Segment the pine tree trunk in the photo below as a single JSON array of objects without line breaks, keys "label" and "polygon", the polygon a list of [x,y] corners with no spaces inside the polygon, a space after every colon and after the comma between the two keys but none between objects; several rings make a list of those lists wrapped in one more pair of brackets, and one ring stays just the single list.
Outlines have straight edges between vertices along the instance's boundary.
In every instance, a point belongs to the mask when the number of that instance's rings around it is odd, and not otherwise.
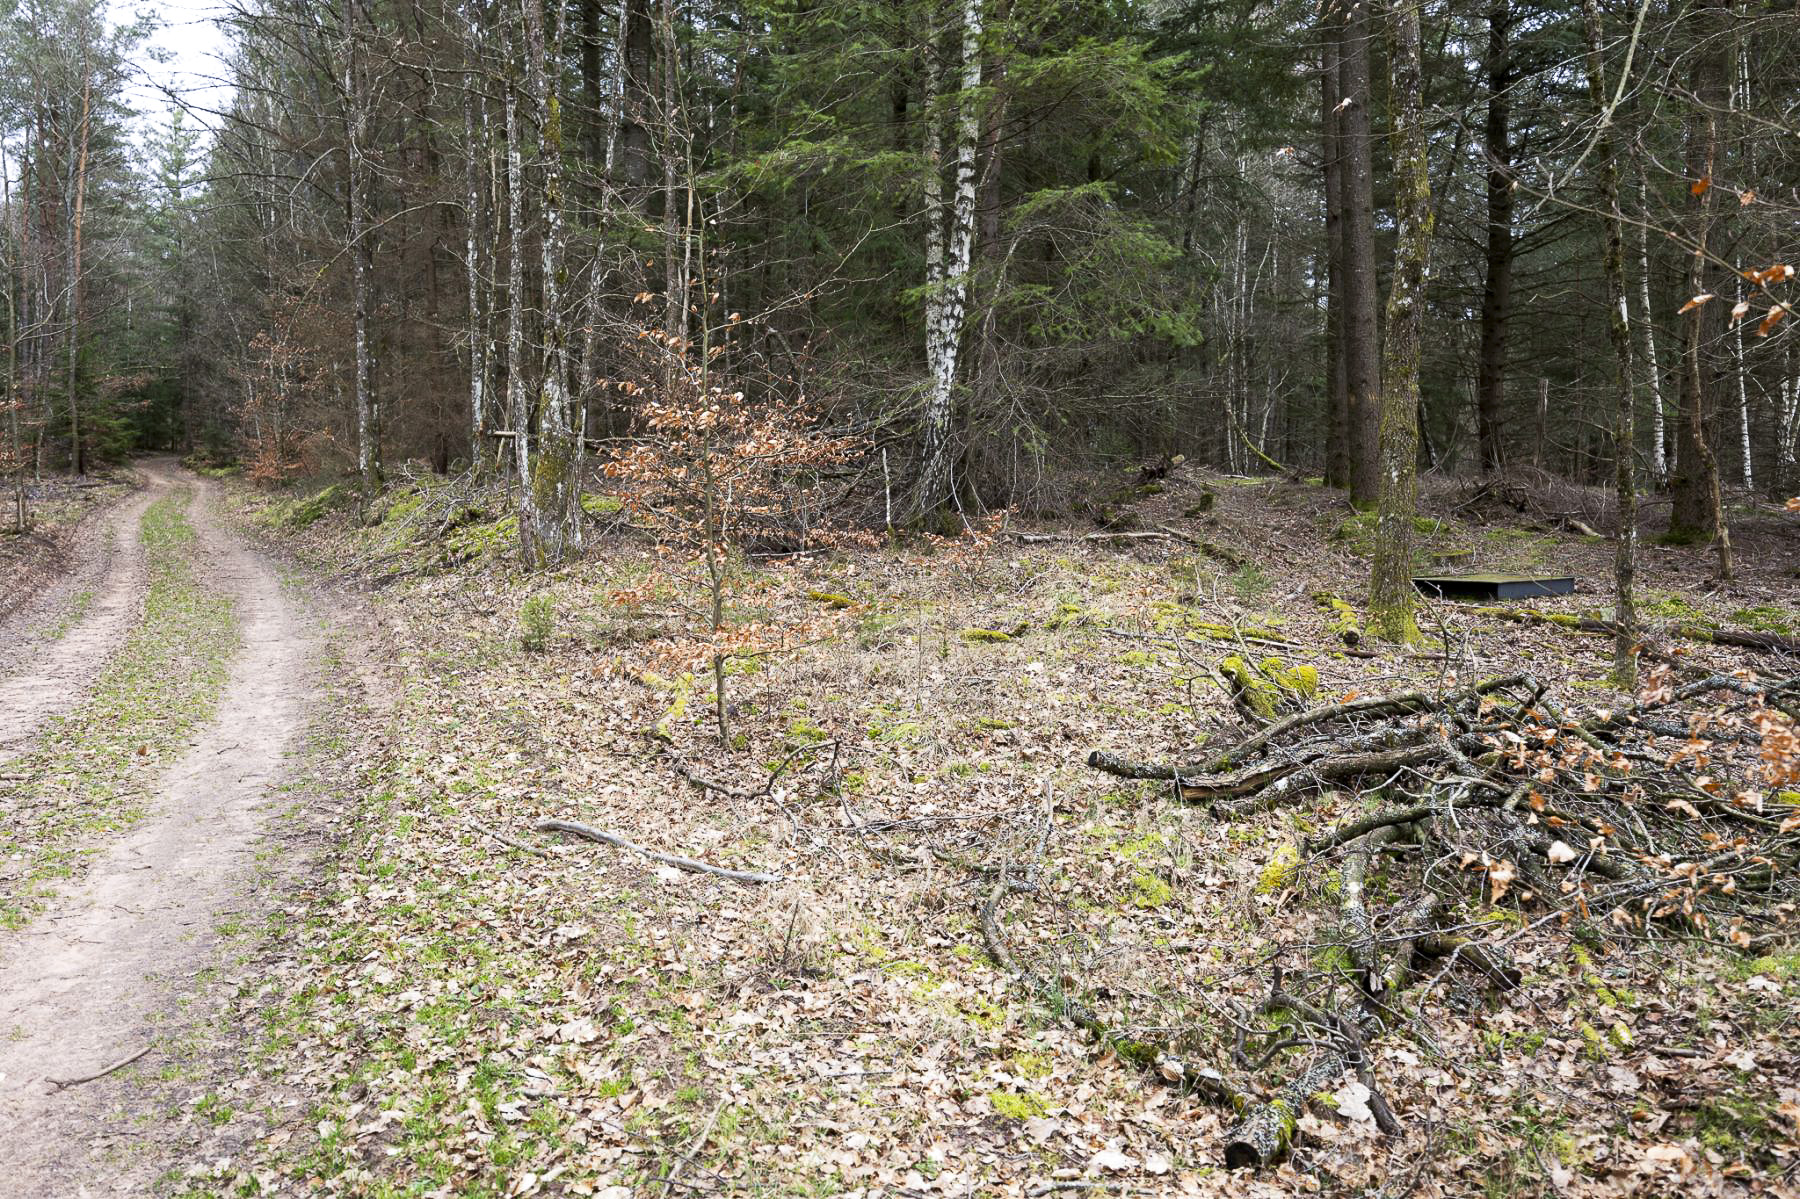
[{"label": "pine tree trunk", "polygon": [[1480,465],[1485,474],[1503,467],[1502,425],[1507,359],[1507,336],[1511,305],[1513,258],[1513,195],[1512,191],[1509,93],[1513,74],[1509,40],[1513,18],[1509,0],[1492,0],[1488,12],[1488,43],[1487,56],[1488,98],[1483,146],[1487,161],[1487,230],[1477,393],[1477,418]]},{"label": "pine tree trunk", "polygon": [[1370,44],[1375,28],[1366,3],[1354,5],[1346,22],[1340,68],[1343,107],[1339,124],[1341,159],[1343,164],[1344,308],[1343,330],[1349,421],[1347,441],[1350,455],[1352,502],[1363,506],[1376,502],[1380,474],[1379,437],[1382,403],[1378,329],[1378,293],[1374,243],[1373,162],[1370,103],[1372,97]]},{"label": "pine tree trunk", "polygon": [[[1718,464],[1708,433],[1716,403],[1710,348],[1717,340],[1721,303],[1702,303],[1689,311],[1682,323],[1682,441],[1679,464],[1673,480],[1670,534],[1677,537],[1715,538],[1721,579],[1732,578],[1733,565],[1728,526],[1724,520]],[[1693,53],[1690,88],[1694,102],[1687,121],[1685,161],[1689,184],[1693,250],[1688,280],[1691,297],[1717,292],[1715,272],[1708,263],[1708,246],[1714,214],[1714,172],[1720,141],[1719,115],[1728,102],[1727,53],[1722,26],[1729,13],[1729,0],[1703,0],[1690,19],[1699,41]]]},{"label": "pine tree trunk", "polygon": [[1339,61],[1342,44],[1342,18],[1328,5],[1322,10],[1319,22],[1321,38],[1321,150],[1327,251],[1326,275],[1325,380],[1327,421],[1325,480],[1328,486],[1343,488],[1350,486],[1350,455],[1348,441],[1350,414],[1344,355],[1345,286],[1343,212],[1343,174],[1340,148],[1338,107],[1342,97]]},{"label": "pine tree trunk", "polygon": [[1615,364],[1614,458],[1618,526],[1615,532],[1615,638],[1613,683],[1627,693],[1636,691],[1637,625],[1634,596],[1637,502],[1634,474],[1635,430],[1634,370],[1624,267],[1623,234],[1624,220],[1619,198],[1619,171],[1608,107],[1604,68],[1603,31],[1597,0],[1582,0],[1587,39],[1587,74],[1591,102],[1602,115],[1595,148],[1602,218],[1602,271],[1606,286],[1609,318],[1608,328]]},{"label": "pine tree trunk", "polygon": [[648,0],[620,0],[618,43],[624,84],[624,101],[621,112],[619,182],[630,204],[641,211],[644,201],[643,193],[649,182],[651,150],[646,115],[651,106],[653,40]]},{"label": "pine tree trunk", "polygon": [[1381,458],[1376,530],[1369,597],[1370,629],[1376,637],[1405,644],[1418,640],[1412,579],[1412,523],[1416,515],[1420,342],[1432,223],[1428,160],[1428,137],[1423,114],[1419,0],[1402,0],[1388,11],[1391,74],[1390,97],[1394,134],[1396,241],[1393,277],[1387,302],[1380,432]]},{"label": "pine tree trunk", "polygon": [[67,360],[67,387],[70,410],[71,456],[74,473],[78,476],[85,475],[86,459],[80,416],[78,361],[81,319],[82,240],[90,128],[91,83],[85,78],[86,64],[84,59],[84,77],[78,134],[80,147],[71,164],[70,231],[68,258],[68,324],[66,336]]},{"label": "pine tree trunk", "polygon": [[[1004,160],[1003,132],[1009,101],[1005,58],[996,52],[989,61],[986,87],[989,98],[982,116],[982,129],[978,156],[979,178],[977,197],[977,255],[987,268],[985,305],[975,333],[974,399],[979,411],[991,411],[997,400],[1001,366],[996,321],[1000,285],[1002,190]],[[989,23],[990,32],[1006,20],[1009,0],[995,0],[993,19]]]}]

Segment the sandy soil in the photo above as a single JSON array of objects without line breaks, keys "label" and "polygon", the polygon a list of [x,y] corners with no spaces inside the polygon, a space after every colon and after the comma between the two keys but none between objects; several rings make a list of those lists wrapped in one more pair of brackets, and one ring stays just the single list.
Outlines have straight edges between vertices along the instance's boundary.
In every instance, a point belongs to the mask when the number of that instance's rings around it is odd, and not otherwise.
[{"label": "sandy soil", "polygon": [[[146,485],[103,516],[93,535],[82,540],[74,570],[24,603],[4,624],[8,647],[0,653],[0,764],[12,757],[46,720],[73,707],[139,617],[145,585],[144,558],[138,539],[138,523],[145,510],[172,486],[174,467],[164,460],[147,463]],[[94,596],[81,620],[52,640],[60,617],[84,590]]]},{"label": "sandy soil", "polygon": [[[164,779],[147,818],[101,856],[84,879],[31,925],[0,942],[0,1126],[12,1131],[0,1139],[0,1191],[19,1197],[146,1193],[166,1163],[153,1151],[105,1152],[143,1133],[132,1125],[131,1074],[154,1071],[172,1038],[193,1015],[185,1010],[195,974],[214,959],[216,919],[245,905],[256,866],[254,852],[273,815],[272,791],[303,728],[319,643],[315,628],[265,559],[236,541],[213,508],[213,487],[199,480],[193,510],[202,576],[235,594],[244,639],[214,721]],[[29,722],[75,701],[77,689],[62,681],[92,676],[129,623],[137,587],[134,549],[115,554],[102,601],[82,626],[60,641],[30,682],[8,682],[32,707]],[[147,463],[152,489],[123,506],[114,519],[123,546],[136,541],[135,513],[180,477],[171,462]],[[56,1082],[94,1074],[148,1047],[132,1069],[92,1082],[60,1087]]]}]

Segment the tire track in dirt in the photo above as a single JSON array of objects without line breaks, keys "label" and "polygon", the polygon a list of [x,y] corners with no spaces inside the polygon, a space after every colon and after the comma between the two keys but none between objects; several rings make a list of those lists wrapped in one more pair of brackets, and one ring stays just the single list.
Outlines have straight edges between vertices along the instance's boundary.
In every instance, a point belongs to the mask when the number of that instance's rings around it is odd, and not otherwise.
[{"label": "tire track in dirt", "polygon": [[[274,786],[284,778],[284,758],[304,728],[319,640],[267,561],[235,540],[209,509],[216,488],[197,479],[198,498],[189,516],[197,532],[200,575],[235,595],[243,639],[214,721],[163,779],[143,821],[94,861],[83,883],[57,899],[41,917],[0,944],[0,1126],[13,1130],[0,1139],[0,1188],[16,1196],[144,1193],[155,1178],[155,1152],[109,1156],[96,1150],[144,1135],[131,1121],[131,1081],[127,1072],[90,1083],[60,1088],[50,1079],[88,1076],[152,1045],[132,1069],[154,1073],[164,1044],[193,1019],[181,1010],[195,973],[213,960],[217,918],[247,904],[256,865],[254,851],[270,820]],[[157,470],[165,486],[174,482],[166,466]]]},{"label": "tire track in dirt", "polygon": [[[7,654],[14,671],[0,679],[0,764],[16,757],[46,721],[75,707],[139,618],[146,586],[144,551],[139,540],[139,523],[145,511],[174,485],[172,461],[143,463],[147,485],[121,502],[105,518],[83,561],[72,576],[24,605],[1,626],[16,640],[17,649]],[[50,641],[45,630],[90,580],[96,595],[86,614],[60,637]]]}]

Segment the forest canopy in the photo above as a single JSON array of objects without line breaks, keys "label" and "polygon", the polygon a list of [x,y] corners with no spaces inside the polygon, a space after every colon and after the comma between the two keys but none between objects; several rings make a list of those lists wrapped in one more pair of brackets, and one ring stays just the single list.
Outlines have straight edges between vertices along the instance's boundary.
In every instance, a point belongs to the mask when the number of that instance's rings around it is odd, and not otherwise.
[{"label": "forest canopy", "polygon": [[[528,507],[540,458],[567,484],[542,491],[541,540],[559,557],[594,447],[641,432],[641,407],[690,371],[696,386],[807,409],[884,460],[887,518],[934,520],[1012,506],[1058,511],[1074,469],[1178,455],[1228,470],[1313,474],[1375,504],[1384,406],[1412,430],[1399,455],[1440,473],[1533,468],[1583,483],[1611,481],[1618,461],[1672,497],[1671,534],[1713,539],[1719,485],[1780,497],[1795,488],[1800,386],[1789,307],[1796,221],[1796,25],[1790,3],[1450,3],[1390,6],[1047,3],[1025,0],[809,5],[788,0],[414,3],[245,0],[226,9],[228,101],[133,116],[127,102],[147,27],[112,24],[95,0],[23,0],[0,25],[8,468],[17,476],[160,447],[242,461],[265,482],[350,468],[371,491],[394,463],[511,472]],[[1620,453],[1619,378],[1634,418]]]}]

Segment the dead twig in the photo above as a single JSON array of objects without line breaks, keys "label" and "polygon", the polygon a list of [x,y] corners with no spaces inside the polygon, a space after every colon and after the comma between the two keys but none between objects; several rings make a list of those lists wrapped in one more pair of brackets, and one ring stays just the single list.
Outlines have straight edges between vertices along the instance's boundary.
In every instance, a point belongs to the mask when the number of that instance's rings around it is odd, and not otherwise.
[{"label": "dead twig", "polygon": [[546,858],[550,856],[545,850],[514,838],[479,821],[469,818],[468,823],[472,829],[489,837],[503,845],[540,858]]},{"label": "dead twig", "polygon": [[153,1045],[146,1045],[134,1053],[96,1072],[87,1075],[66,1079],[47,1077],[46,1081],[50,1082],[60,1091],[67,1088],[104,1078],[136,1062],[152,1051]]},{"label": "dead twig", "polygon": [[735,881],[757,883],[773,883],[782,881],[782,876],[765,872],[743,871],[715,866],[689,858],[659,853],[641,846],[622,836],[581,822],[557,819],[547,819],[535,823],[534,829],[541,832],[563,832],[631,851],[652,860],[687,871],[727,878]]}]

